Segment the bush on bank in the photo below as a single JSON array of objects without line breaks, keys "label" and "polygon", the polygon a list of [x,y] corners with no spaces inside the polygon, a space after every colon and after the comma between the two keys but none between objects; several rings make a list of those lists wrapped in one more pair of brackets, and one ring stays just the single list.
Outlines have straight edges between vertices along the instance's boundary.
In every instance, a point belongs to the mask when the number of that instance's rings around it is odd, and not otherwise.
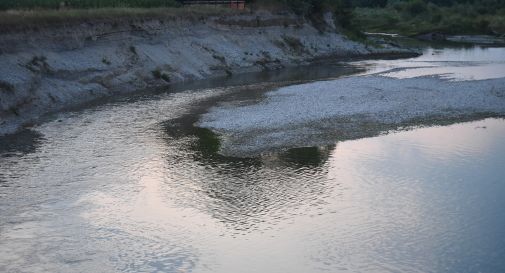
[{"label": "bush on bank", "polygon": [[353,10],[353,26],[357,28],[371,32],[378,32],[397,33],[407,35],[415,35],[430,32],[437,32],[447,34],[490,34],[501,35],[505,34],[505,0],[500,0],[490,1],[486,0],[469,2],[457,1],[443,1],[439,0],[429,1],[418,0],[398,1],[391,0],[384,8],[358,7]]}]

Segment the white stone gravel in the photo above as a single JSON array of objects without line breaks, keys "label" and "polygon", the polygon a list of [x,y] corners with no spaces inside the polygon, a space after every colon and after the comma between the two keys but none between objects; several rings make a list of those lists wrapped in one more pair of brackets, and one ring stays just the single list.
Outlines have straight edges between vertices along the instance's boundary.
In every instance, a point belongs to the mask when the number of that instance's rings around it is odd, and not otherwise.
[{"label": "white stone gravel", "polygon": [[[424,77],[405,79],[397,79],[374,75],[370,76],[350,77],[328,81],[324,81],[284,87],[266,94],[266,98],[261,104],[242,106],[222,106],[211,109],[208,114],[204,115],[197,125],[218,132],[223,137],[222,152],[226,154],[237,155],[262,152],[274,149],[298,146],[308,146],[332,141],[339,130],[356,130],[366,122],[387,125],[402,125],[417,120],[437,118],[455,119],[477,115],[493,115],[500,116],[505,114],[505,78],[475,81],[449,81],[434,77]],[[330,139],[324,139],[326,134]]]}]

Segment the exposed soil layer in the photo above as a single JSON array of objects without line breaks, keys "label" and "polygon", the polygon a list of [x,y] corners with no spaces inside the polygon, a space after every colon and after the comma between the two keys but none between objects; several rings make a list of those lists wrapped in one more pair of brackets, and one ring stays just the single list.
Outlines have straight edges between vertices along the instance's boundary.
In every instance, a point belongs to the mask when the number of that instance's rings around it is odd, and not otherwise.
[{"label": "exposed soil layer", "polygon": [[122,20],[118,22],[107,20],[92,21],[68,25],[61,24],[0,33],[0,135],[15,132],[23,126],[34,122],[42,115],[104,97],[179,82],[215,77],[308,64],[313,61],[330,57],[341,58],[352,56],[366,56],[370,54],[405,53],[410,52],[387,44],[380,48],[371,47],[349,40],[338,32],[330,16],[325,16],[325,27],[314,27],[310,22],[291,14],[275,14],[259,12],[248,14],[230,14],[226,16],[212,16],[199,18],[145,19]]}]

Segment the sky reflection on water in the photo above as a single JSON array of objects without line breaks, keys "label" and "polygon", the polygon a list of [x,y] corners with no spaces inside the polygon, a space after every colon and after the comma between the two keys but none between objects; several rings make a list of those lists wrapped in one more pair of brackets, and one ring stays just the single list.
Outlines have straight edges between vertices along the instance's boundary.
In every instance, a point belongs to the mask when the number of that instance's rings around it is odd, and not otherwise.
[{"label": "sky reflection on water", "polygon": [[[362,139],[340,142],[324,147],[307,147],[246,159],[225,157],[217,154],[215,135],[191,125],[212,101],[223,99],[236,91],[232,86],[175,93],[163,93],[143,99],[119,101],[80,111],[59,114],[56,119],[36,127],[28,137],[36,140],[25,150],[17,149],[27,140],[11,141],[0,150],[0,272],[305,272],[505,272],[505,140],[505,120],[497,118],[451,125],[420,128]],[[261,98],[262,88],[252,84],[240,98],[248,102]],[[350,73],[346,68],[332,77]]]},{"label": "sky reflection on water", "polygon": [[365,74],[380,73],[386,76],[396,78],[410,78],[424,76],[437,76],[451,80],[478,80],[491,79],[505,77],[505,48],[481,47],[471,47],[467,48],[446,48],[442,49],[430,48],[425,48],[422,56],[407,59],[389,60],[369,60],[354,62],[354,64],[368,66],[369,68]]}]

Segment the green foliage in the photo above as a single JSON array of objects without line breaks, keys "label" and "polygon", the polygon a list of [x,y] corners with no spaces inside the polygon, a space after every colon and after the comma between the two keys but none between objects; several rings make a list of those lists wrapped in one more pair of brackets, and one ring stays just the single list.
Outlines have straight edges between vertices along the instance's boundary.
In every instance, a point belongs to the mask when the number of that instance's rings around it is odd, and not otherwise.
[{"label": "green foliage", "polygon": [[422,0],[414,0],[406,2],[406,3],[404,7],[405,11],[411,15],[414,16],[418,15],[427,11],[427,3]]},{"label": "green foliage", "polygon": [[382,7],[382,8],[386,6],[388,2],[387,0],[354,0],[352,3],[354,7],[371,7],[375,8]]},{"label": "green foliage", "polygon": [[286,1],[283,1],[289,8],[297,14],[300,15],[305,15],[311,12],[312,6],[312,5],[311,1],[301,0],[294,0],[288,1],[290,0]]},{"label": "green foliage", "polygon": [[111,60],[110,62],[107,58],[103,57],[102,59],[102,63],[103,63],[107,65],[111,65]]},{"label": "green foliage", "polygon": [[[353,27],[362,31],[377,32],[396,33],[406,35],[414,35],[431,32],[439,32],[447,34],[504,34],[505,6],[498,8],[500,2],[505,2],[505,0],[478,0],[468,1],[453,0],[449,1],[398,0],[390,0],[389,4],[383,8],[355,8],[352,24]],[[489,10],[488,6],[495,6],[495,9]],[[485,1],[487,5],[483,4]]]},{"label": "green foliage", "polygon": [[170,76],[166,73],[160,70],[160,69],[156,69],[151,72],[153,76],[155,79],[159,79],[163,80],[167,82],[169,82],[171,81]]},{"label": "green foliage", "polygon": [[274,0],[268,2],[283,6],[297,14],[305,16],[317,22],[323,12],[332,12],[335,16],[336,21],[346,32],[351,33],[359,39],[359,31],[397,33],[407,35],[414,35],[429,32],[442,32],[448,34],[503,34],[505,11],[505,0]]},{"label": "green foliage", "polygon": [[212,132],[211,130],[204,128],[200,128],[196,127],[195,130],[195,134],[198,138],[197,142],[194,148],[198,150],[203,154],[208,156],[212,156],[217,154],[220,148],[220,141],[217,135]]},{"label": "green foliage", "polygon": [[160,79],[162,75],[161,71],[158,69],[154,70],[152,72],[153,77],[157,79]]}]

